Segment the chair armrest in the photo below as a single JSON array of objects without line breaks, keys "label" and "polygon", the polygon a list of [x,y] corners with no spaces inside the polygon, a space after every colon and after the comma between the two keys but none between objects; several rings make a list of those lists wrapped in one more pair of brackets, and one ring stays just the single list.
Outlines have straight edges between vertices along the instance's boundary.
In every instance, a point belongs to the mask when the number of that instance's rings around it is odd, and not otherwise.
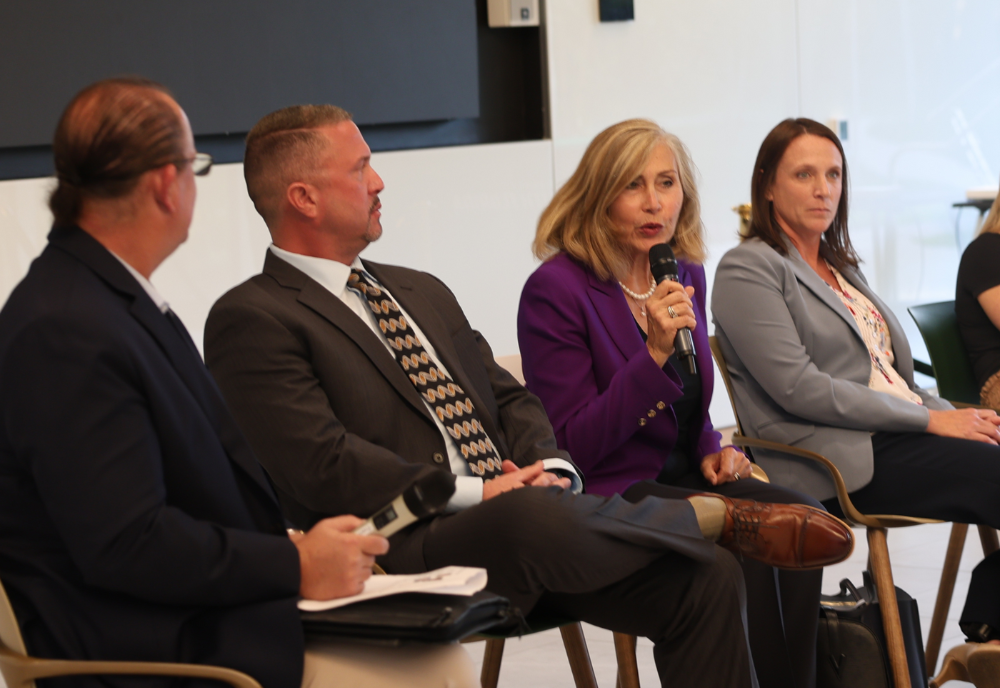
[{"label": "chair armrest", "polygon": [[230,668],[206,665],[147,662],[59,660],[29,657],[15,653],[0,645],[0,666],[9,688],[23,688],[36,679],[60,676],[103,674],[151,675],[196,677],[212,679],[228,683],[236,688],[261,688],[260,684],[248,675]]},{"label": "chair armrest", "polygon": [[758,465],[760,464],[753,463],[752,466],[753,471],[751,477],[765,483],[771,483],[770,478],[762,466]]},{"label": "chair armrest", "polygon": [[841,474],[835,464],[821,454],[792,446],[766,440],[746,437],[735,433],[731,440],[732,444],[739,447],[756,447],[793,455],[820,463],[827,469],[835,483],[838,500],[847,521],[853,525],[862,525],[872,528],[881,528],[900,527],[943,522],[935,519],[895,515],[872,514],[866,515],[859,512],[851,501]]},{"label": "chair armrest", "polygon": [[881,527],[880,522],[871,517],[863,515],[856,509],[851,501],[843,478],[836,466],[824,456],[815,452],[771,441],[734,434],[730,441],[733,445],[741,447],[755,447],[792,455],[822,464],[828,471],[835,484],[838,500],[847,520],[854,524],[858,524],[873,527]]}]

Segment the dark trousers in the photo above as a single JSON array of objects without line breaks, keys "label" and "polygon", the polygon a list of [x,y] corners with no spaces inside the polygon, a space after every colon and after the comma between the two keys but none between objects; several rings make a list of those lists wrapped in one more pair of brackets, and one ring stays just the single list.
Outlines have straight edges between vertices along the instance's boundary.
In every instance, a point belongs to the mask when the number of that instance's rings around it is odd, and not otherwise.
[{"label": "dark trousers", "polygon": [[[979,442],[920,433],[880,433],[873,434],[874,474],[870,484],[851,494],[852,501],[861,512],[894,514],[1000,527],[1000,447]],[[985,623],[1000,629],[1000,558],[996,553],[979,564],[973,575],[961,621]],[[831,512],[840,515],[841,511],[836,499],[823,502]]]},{"label": "dark trousers", "polygon": [[686,502],[650,498],[634,504],[623,499],[571,494],[556,488],[524,488],[508,492],[462,512],[432,520],[427,527],[422,552],[428,569],[455,564],[487,568],[490,589],[511,599],[525,613],[535,608],[593,624],[614,631],[649,637],[653,641],[656,666],[663,685],[692,688],[757,686],[745,628],[745,590],[735,557],[703,539],[692,509]]},{"label": "dark trousers", "polygon": [[[743,558],[740,562],[747,591],[747,614],[750,643],[756,673],[761,688],[812,688],[816,682],[816,634],[823,571],[795,571],[777,570],[754,560]],[[697,492],[713,492],[727,497],[777,503],[797,503],[822,508],[819,502],[808,496],[789,489],[752,479],[745,479],[712,486],[699,474],[690,473],[667,485],[652,481],[643,481],[632,486],[623,494],[628,499],[640,499],[649,494],[678,500]]]}]

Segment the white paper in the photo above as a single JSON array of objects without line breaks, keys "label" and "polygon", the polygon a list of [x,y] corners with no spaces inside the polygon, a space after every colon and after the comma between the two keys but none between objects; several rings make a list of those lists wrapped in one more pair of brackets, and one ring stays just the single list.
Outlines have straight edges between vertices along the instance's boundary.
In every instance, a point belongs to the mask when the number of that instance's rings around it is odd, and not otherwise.
[{"label": "white paper", "polygon": [[419,574],[397,575],[373,575],[365,583],[364,590],[357,595],[324,601],[310,600],[299,600],[298,607],[304,611],[319,611],[331,609],[366,600],[407,592],[413,592],[470,596],[486,587],[487,579],[487,571],[482,568],[455,566],[450,566]]}]

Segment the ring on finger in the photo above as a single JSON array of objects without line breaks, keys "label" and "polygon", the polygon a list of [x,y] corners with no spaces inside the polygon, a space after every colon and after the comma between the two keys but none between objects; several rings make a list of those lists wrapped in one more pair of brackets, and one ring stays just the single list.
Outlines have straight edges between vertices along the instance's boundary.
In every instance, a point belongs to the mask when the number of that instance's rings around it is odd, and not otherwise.
[{"label": "ring on finger", "polygon": [[679,316],[675,310],[674,310],[672,306],[668,306],[667,309],[668,314],[671,318],[675,318]]},{"label": "ring on finger", "polygon": [[741,478],[739,472],[735,472],[734,475],[734,477],[735,481],[739,481]]}]

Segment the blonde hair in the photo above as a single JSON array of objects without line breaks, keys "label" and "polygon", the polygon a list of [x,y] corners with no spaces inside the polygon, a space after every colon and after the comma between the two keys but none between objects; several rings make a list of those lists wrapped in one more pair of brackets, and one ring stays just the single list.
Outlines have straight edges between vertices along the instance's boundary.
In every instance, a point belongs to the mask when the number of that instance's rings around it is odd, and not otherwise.
[{"label": "blonde hair", "polygon": [[976,236],[987,233],[996,233],[1000,234],[1000,193],[998,193],[984,222]]},{"label": "blonde hair", "polygon": [[674,156],[684,197],[673,238],[669,242],[677,256],[698,264],[705,259],[706,253],[694,167],[687,149],[677,137],[666,132],[655,123],[644,119],[632,119],[615,124],[598,134],[587,148],[576,171],[559,190],[541,215],[532,248],[534,255],[541,260],[548,260],[561,251],[589,267],[600,280],[623,279],[627,270],[627,259],[617,231],[609,215],[610,206],[632,180],[641,173],[656,146],[664,143]]}]

